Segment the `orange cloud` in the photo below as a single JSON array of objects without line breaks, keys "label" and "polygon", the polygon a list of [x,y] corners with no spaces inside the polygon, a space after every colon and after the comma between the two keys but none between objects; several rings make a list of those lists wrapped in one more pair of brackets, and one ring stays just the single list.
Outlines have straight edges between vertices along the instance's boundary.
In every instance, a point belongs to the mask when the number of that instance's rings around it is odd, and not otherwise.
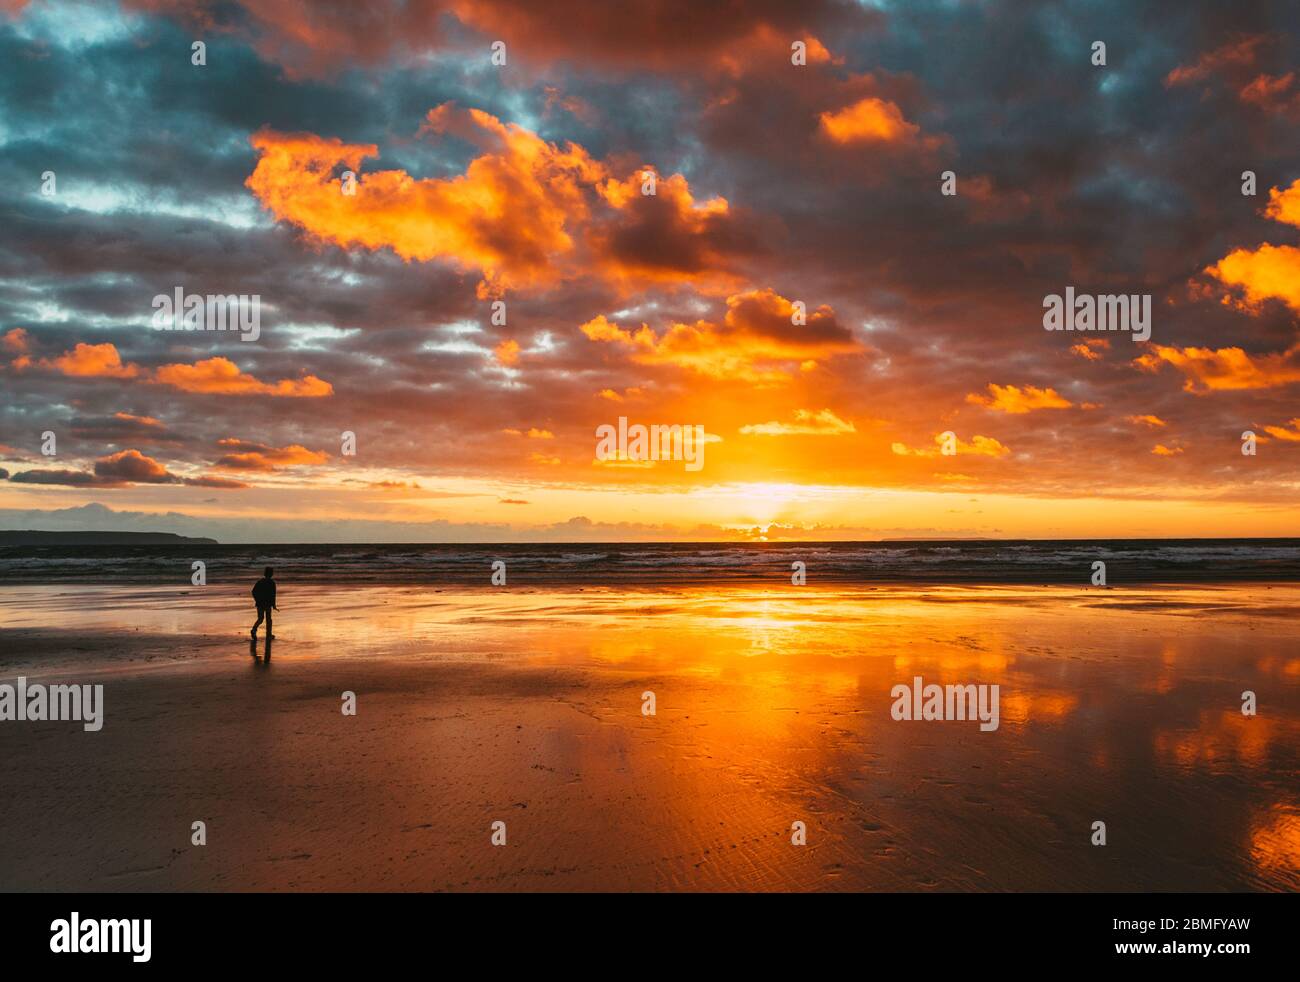
[{"label": "orange cloud", "polygon": [[835,58],[819,39],[813,36],[805,38],[807,60],[809,64],[843,64],[843,58]]},{"label": "orange cloud", "polygon": [[29,338],[25,328],[13,328],[0,338],[0,344],[7,350],[19,354],[25,353],[29,346]]},{"label": "orange cloud", "polygon": [[41,360],[41,367],[69,376],[80,377],[133,378],[140,374],[139,366],[123,362],[115,346],[110,343],[93,345],[78,343],[73,350],[51,360]]},{"label": "orange cloud", "polygon": [[807,65],[844,65],[844,58],[834,56],[817,37],[783,29],[776,29],[766,23],[759,23],[748,36],[728,41],[718,52],[717,66],[734,79],[750,75],[770,58],[773,51],[780,52],[783,57],[788,57],[792,50],[792,41],[804,41]]},{"label": "orange cloud", "polygon": [[[644,393],[642,389],[638,387],[627,387],[621,394],[614,390],[610,389],[603,389],[598,394],[599,397],[613,402],[620,403],[628,399],[638,399],[643,397]],[[597,320],[603,320],[603,318],[597,318]]]},{"label": "orange cloud", "polygon": [[160,420],[154,417],[137,415],[120,411],[113,414],[116,419],[128,422],[136,423],[151,428],[157,428],[163,425]]},{"label": "orange cloud", "polygon": [[215,476],[203,475],[196,478],[184,478],[182,482],[187,485],[218,489],[242,489],[251,486],[246,483],[237,480]]},{"label": "orange cloud", "polygon": [[[1293,310],[1300,311],[1300,249],[1289,245],[1275,246],[1265,243],[1254,249],[1241,248],[1234,250],[1217,263],[1205,269],[1205,273],[1219,280],[1230,291],[1223,301],[1247,310],[1254,310],[1267,299],[1279,299]],[[1300,178],[1285,190],[1271,189],[1265,214],[1274,220],[1294,226],[1300,226]],[[1240,291],[1241,298],[1237,299],[1234,291]]]},{"label": "orange cloud", "polygon": [[966,402],[1010,414],[1024,414],[1037,409],[1062,408],[1070,408],[1074,405],[1051,388],[1043,389],[1028,385],[1023,389],[1013,385],[1003,386],[991,383],[987,386],[992,398],[974,393],[967,395]]},{"label": "orange cloud", "polygon": [[358,176],[354,195],[344,194],[336,170],[359,171],[363,160],[379,153],[375,145],[349,144],[308,134],[290,135],[267,130],[251,137],[260,159],[246,183],[267,210],[318,238],[344,247],[389,248],[406,260],[446,259],[461,268],[480,270],[486,281],[505,287],[551,282],[557,277],[551,259],[575,248],[569,228],[585,218],[589,209],[584,191],[605,176],[604,168],[573,143],[561,149],[523,128],[476,109],[461,112],[447,103],[429,112],[421,132],[452,133],[488,148],[470,163],[463,176],[417,179],[401,170],[377,171]]},{"label": "orange cloud", "polygon": [[[375,144],[346,144],[337,139],[264,130],[250,139],[260,157],[246,184],[274,217],[298,226],[315,239],[348,248],[389,249],[408,261],[447,261],[459,269],[481,272],[480,296],[495,296],[507,289],[545,287],[596,268],[612,279],[673,282],[719,280],[719,288],[735,287],[737,281],[727,270],[727,254],[754,237],[738,235],[725,198],[696,203],[684,176],[657,178],[653,195],[642,192],[644,166],[620,181],[578,144],[551,144],[527,129],[477,109],[460,110],[448,102],[428,112],[420,133],[456,135],[482,149],[459,177],[418,179],[399,169],[358,174],[365,159],[379,155]],[[354,193],[344,193],[341,177],[345,170],[357,174]]]},{"label": "orange cloud", "polygon": [[1165,421],[1155,415],[1145,414],[1147,415],[1131,415],[1125,418],[1131,423],[1155,427],[1163,427],[1167,425]]},{"label": "orange cloud", "polygon": [[100,458],[95,462],[94,469],[96,476],[102,479],[119,480],[134,483],[175,483],[178,479],[169,473],[161,463],[133,449],[128,449]]},{"label": "orange cloud", "polygon": [[1152,351],[1135,359],[1136,366],[1147,371],[1156,371],[1164,363],[1172,364],[1186,375],[1184,390],[1199,394],[1213,390],[1233,390],[1267,388],[1285,385],[1300,381],[1300,344],[1285,352],[1252,357],[1239,347],[1219,349],[1170,347],[1152,344]]},{"label": "orange cloud", "polygon": [[899,143],[912,141],[920,132],[919,127],[905,119],[899,107],[894,103],[874,97],[868,97],[834,112],[822,112],[819,117],[821,130],[834,142],[842,144],[865,142]]},{"label": "orange cloud", "polygon": [[1252,104],[1271,112],[1293,112],[1300,104],[1300,92],[1292,91],[1295,75],[1294,71],[1282,76],[1259,75],[1239,91],[1239,97],[1244,102]]},{"label": "orange cloud", "polygon": [[1280,190],[1275,187],[1270,190],[1269,202],[1265,209],[1265,214],[1274,220],[1295,226],[1300,227],[1300,179],[1297,179],[1287,190]]},{"label": "orange cloud", "polygon": [[[300,379],[265,383],[243,372],[227,358],[219,357],[203,360],[191,365],[181,363],[162,366],[151,374],[134,363],[125,363],[113,343],[93,345],[78,343],[74,349],[53,359],[42,359],[36,364],[42,369],[73,377],[86,377],[132,379],[167,385],[191,392],[289,397],[323,397],[333,394],[332,384],[308,374]],[[13,363],[20,369],[30,367],[31,361],[24,356]]]},{"label": "orange cloud", "polygon": [[1091,361],[1096,361],[1102,358],[1101,351],[1111,348],[1108,339],[1091,339],[1082,343],[1074,345],[1069,349],[1072,353]]},{"label": "orange cloud", "polygon": [[1168,73],[1164,80],[1165,87],[1183,85],[1202,80],[1213,74],[1235,67],[1248,66],[1254,63],[1257,49],[1266,39],[1266,35],[1254,35],[1229,42],[1206,54],[1190,65],[1177,67]]},{"label": "orange cloud", "polygon": [[332,384],[308,374],[297,380],[281,380],[274,383],[265,383],[242,371],[231,361],[223,357],[215,357],[192,364],[173,364],[162,366],[155,371],[153,380],[188,392],[229,395],[264,395],[293,398],[317,398],[333,395]]},{"label": "orange cloud", "polygon": [[274,471],[283,466],[306,466],[324,464],[330,457],[326,452],[314,451],[297,444],[281,447],[277,447],[244,441],[234,438],[225,438],[218,441],[218,445],[234,451],[217,460],[213,466],[233,470]]},{"label": "orange cloud", "polygon": [[623,328],[601,315],[581,326],[583,333],[593,341],[618,344],[632,349],[632,360],[642,364],[675,366],[712,377],[768,383],[786,382],[794,368],[807,359],[862,351],[849,330],[838,323],[831,307],[822,306],[807,315],[805,324],[793,325],[794,305],[768,288],[730,296],[722,323],[699,320],[693,324],[675,323],[660,335],[644,324],[635,331]]},{"label": "orange cloud", "polygon": [[1291,442],[1300,442],[1300,418],[1294,418],[1289,421],[1290,429],[1278,426],[1267,425],[1263,427],[1265,431],[1272,436],[1281,440]]},{"label": "orange cloud", "polygon": [[513,366],[518,363],[520,347],[517,341],[510,339],[503,341],[494,348],[494,354],[498,362],[504,366]]},{"label": "orange cloud", "polygon": [[1158,444],[1151,450],[1152,454],[1159,456],[1174,456],[1182,454],[1184,451],[1182,447],[1169,448],[1162,444]]},{"label": "orange cloud", "polygon": [[1275,246],[1264,244],[1256,249],[1236,249],[1205,271],[1215,277],[1227,286],[1240,288],[1245,298],[1236,304],[1243,309],[1253,309],[1268,299],[1278,299],[1294,310],[1300,311],[1300,249],[1290,246]]}]

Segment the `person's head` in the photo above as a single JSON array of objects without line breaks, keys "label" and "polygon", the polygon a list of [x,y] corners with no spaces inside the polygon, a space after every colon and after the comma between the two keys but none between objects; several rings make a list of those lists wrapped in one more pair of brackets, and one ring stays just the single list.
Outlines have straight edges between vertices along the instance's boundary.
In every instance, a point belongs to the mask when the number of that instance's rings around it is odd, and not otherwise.
[{"label": "person's head", "polygon": [[272,567],[269,566],[265,568],[264,573],[265,578],[272,578],[274,571]]}]

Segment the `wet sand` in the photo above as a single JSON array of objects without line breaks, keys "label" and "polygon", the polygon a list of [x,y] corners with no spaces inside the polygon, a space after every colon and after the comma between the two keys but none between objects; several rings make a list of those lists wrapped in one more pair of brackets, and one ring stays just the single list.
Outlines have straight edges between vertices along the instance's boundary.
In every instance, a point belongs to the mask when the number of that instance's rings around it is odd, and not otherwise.
[{"label": "wet sand", "polygon": [[[1300,882],[1300,587],[1247,585],[1095,590],[1056,587],[696,588],[673,590],[359,589],[285,587],[270,660],[250,655],[245,590],[0,587],[0,681],[103,683],[106,724],[95,734],[72,722],[0,722],[0,890],[1298,890]],[[1002,721],[992,733],[971,722],[907,722],[891,719],[891,687],[920,674],[928,683],[999,683]],[[1240,714],[1242,690],[1257,692],[1259,716]],[[193,821],[207,822],[207,846],[190,845]],[[1108,845],[1090,844],[1093,821],[1106,821]],[[357,716],[340,713],[342,692],[356,692]],[[490,844],[492,822],[506,822],[507,845]],[[806,823],[807,846],[791,845],[792,822]],[[643,692],[655,692],[656,716],[641,714]]]}]

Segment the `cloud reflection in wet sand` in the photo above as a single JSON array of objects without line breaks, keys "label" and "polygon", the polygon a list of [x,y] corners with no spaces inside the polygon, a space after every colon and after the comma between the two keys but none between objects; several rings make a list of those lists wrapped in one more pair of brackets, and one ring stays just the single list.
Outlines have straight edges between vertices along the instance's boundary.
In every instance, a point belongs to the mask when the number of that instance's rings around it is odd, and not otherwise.
[{"label": "cloud reflection in wet sand", "polygon": [[[385,725],[365,732],[361,753],[384,762],[387,795],[361,808],[374,827],[429,809],[471,826],[483,801],[518,802],[522,863],[487,876],[473,852],[448,848],[412,859],[421,875],[452,888],[561,889],[1203,890],[1300,888],[1300,825],[1295,797],[1300,698],[1289,656],[1294,632],[1288,617],[1271,615],[1296,603],[1300,589],[1242,586],[1105,591],[1023,587],[502,591],[355,590],[342,610],[336,589],[297,589],[270,674],[260,676],[259,711],[288,712],[291,698],[311,700],[337,676],[382,692]],[[60,622],[95,650],[133,651],[120,628],[187,633],[196,643],[171,649],[195,653],[165,685],[193,685],[231,656],[207,635],[230,619],[222,598],[196,600],[179,619],[144,589],[113,601],[12,587],[4,605],[17,631],[40,605],[61,606]],[[1001,726],[982,733],[977,722],[900,722],[890,718],[890,687],[919,675],[931,683],[1001,685]],[[259,780],[282,782],[289,801],[304,769],[315,768],[314,788],[358,779],[344,758],[273,741],[241,795],[256,794]],[[790,846],[789,827],[795,819],[808,823],[808,847]],[[658,715],[647,719],[638,711],[643,690],[656,692]],[[1259,717],[1240,715],[1241,692],[1259,694]],[[1090,845],[1091,824],[1106,821],[1109,845]],[[390,873],[373,888],[415,888]],[[40,651],[40,632],[31,632],[26,651]]]}]

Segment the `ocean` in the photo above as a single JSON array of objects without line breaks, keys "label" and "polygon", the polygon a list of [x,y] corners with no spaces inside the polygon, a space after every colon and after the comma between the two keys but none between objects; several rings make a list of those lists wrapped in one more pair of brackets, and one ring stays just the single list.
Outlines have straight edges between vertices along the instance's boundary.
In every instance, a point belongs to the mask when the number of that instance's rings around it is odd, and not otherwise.
[{"label": "ocean", "polygon": [[1091,585],[1095,561],[1105,563],[1107,585],[1165,583],[1300,582],[1300,539],[994,540],[757,543],[463,544],[344,544],[33,546],[0,548],[0,583],[189,584],[195,560],[205,563],[207,580],[254,579],[270,564],[281,582],[337,584],[486,584],[494,561],[504,561],[510,585],[562,586],[566,584],[648,586],[788,583],[794,562],[805,563],[807,583],[982,583]]}]

